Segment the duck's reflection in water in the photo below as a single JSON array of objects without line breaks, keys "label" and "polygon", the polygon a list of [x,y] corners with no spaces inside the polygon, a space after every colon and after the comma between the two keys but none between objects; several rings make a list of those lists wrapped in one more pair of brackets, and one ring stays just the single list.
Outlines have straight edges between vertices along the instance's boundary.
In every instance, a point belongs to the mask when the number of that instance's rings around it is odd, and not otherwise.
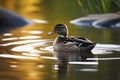
[{"label": "duck's reflection in water", "polygon": [[71,69],[69,69],[72,64],[75,68],[74,67],[75,71],[89,71],[87,72],[92,71],[97,71],[97,69],[98,61],[96,60],[86,60],[89,58],[95,58],[97,57],[90,52],[72,52],[58,51],[54,51],[55,58],[56,56],[57,58],[58,72],[58,76],[60,79],[63,78],[68,78],[69,75],[68,75]]}]

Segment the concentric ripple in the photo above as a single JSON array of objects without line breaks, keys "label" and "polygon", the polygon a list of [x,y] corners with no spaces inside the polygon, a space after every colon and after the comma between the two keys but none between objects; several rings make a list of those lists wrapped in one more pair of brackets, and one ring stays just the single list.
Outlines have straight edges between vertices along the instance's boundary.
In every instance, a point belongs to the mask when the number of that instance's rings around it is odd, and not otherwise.
[{"label": "concentric ripple", "polygon": [[[2,52],[0,55],[0,57],[9,58],[26,59],[24,58],[28,59],[31,59],[33,57],[40,56],[41,53],[47,53],[52,51],[51,47],[53,46],[49,45],[50,44],[52,40],[50,39],[41,39],[41,36],[37,36],[39,35],[37,34],[41,35],[43,32],[44,31],[39,31],[35,30],[31,31],[24,30],[20,32],[22,33],[26,33],[30,35],[33,35],[31,36],[21,36],[17,37],[13,35],[15,34],[10,33],[6,33],[2,35],[3,38],[1,40],[0,48],[2,48],[0,51]],[[4,53],[5,50],[6,52],[7,51],[5,54]],[[17,53],[17,55],[13,54],[16,53]],[[3,47],[4,49],[4,51],[3,51]]]}]

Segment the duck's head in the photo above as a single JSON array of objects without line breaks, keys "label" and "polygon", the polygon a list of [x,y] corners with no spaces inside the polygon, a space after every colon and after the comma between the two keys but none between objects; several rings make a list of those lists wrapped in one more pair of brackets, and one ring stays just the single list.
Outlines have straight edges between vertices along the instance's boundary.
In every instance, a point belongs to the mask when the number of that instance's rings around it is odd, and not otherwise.
[{"label": "duck's head", "polygon": [[56,26],[55,24],[54,30],[53,30],[47,34],[49,35],[57,33],[60,37],[67,37],[68,31],[67,26],[64,24],[57,24]]}]

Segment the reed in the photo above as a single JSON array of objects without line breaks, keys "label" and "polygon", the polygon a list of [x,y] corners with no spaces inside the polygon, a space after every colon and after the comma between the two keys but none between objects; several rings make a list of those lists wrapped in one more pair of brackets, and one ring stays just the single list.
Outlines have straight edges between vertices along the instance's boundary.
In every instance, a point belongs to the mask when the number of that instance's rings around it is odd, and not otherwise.
[{"label": "reed", "polygon": [[[115,10],[117,11],[117,10],[120,10],[120,5],[119,5],[120,4],[120,0],[77,0],[80,7],[80,8],[83,14],[84,13],[84,14],[89,14],[89,13],[108,13],[108,12],[113,12],[114,11],[115,12]],[[114,10],[114,9],[116,9]],[[114,5],[114,6],[113,6]]]}]

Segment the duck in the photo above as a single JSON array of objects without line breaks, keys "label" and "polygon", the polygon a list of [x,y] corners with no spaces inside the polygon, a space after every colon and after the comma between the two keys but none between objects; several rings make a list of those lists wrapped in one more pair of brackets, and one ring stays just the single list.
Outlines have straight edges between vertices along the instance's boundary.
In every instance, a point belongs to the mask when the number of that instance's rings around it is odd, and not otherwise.
[{"label": "duck", "polygon": [[49,32],[48,31],[48,35],[51,35],[56,33],[57,35],[56,39],[53,41],[53,47],[54,51],[79,51],[83,52],[83,51],[87,52],[91,51],[95,46],[97,44],[93,42],[87,38],[76,36],[72,36],[68,37],[68,28],[66,24],[56,24],[53,30]]}]

